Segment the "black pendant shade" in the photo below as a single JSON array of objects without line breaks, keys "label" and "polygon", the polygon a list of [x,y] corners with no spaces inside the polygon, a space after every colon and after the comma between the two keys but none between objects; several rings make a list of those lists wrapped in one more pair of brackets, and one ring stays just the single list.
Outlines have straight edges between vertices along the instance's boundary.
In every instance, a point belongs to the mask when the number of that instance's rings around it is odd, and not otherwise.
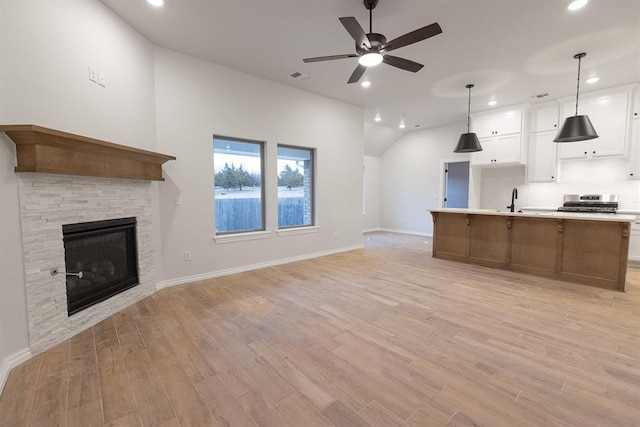
[{"label": "black pendant shade", "polygon": [[554,140],[554,142],[572,142],[599,138],[588,116],[584,115],[575,115],[577,116],[568,117],[559,131]]},{"label": "black pendant shade", "polygon": [[458,142],[454,150],[455,153],[461,153],[482,151],[482,148],[478,139],[476,133],[463,133],[460,137]]},{"label": "black pendant shade", "polygon": [[467,132],[461,135],[457,144],[454,150],[455,153],[461,153],[476,152],[484,150],[483,149],[480,143],[476,134],[470,132],[470,108],[471,90],[474,86],[473,84],[469,84],[465,86],[469,90],[468,113],[468,121]]},{"label": "black pendant shade", "polygon": [[599,138],[590,120],[587,115],[578,115],[579,86],[580,80],[581,59],[586,56],[586,53],[580,53],[573,56],[578,60],[577,90],[576,93],[576,112],[574,116],[566,118],[562,127],[559,131],[554,140],[554,142],[573,142]]}]

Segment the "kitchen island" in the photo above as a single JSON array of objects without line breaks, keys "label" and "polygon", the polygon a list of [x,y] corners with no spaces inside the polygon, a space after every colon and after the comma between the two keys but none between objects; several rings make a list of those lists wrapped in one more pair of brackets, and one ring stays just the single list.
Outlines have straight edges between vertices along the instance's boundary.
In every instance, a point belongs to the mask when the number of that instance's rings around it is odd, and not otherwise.
[{"label": "kitchen island", "polygon": [[433,237],[433,257],[443,259],[514,271],[586,285],[625,291],[630,229],[630,224],[636,217],[629,215],[605,214],[583,214],[559,212],[525,213],[502,212],[482,209],[431,209],[434,226]]}]

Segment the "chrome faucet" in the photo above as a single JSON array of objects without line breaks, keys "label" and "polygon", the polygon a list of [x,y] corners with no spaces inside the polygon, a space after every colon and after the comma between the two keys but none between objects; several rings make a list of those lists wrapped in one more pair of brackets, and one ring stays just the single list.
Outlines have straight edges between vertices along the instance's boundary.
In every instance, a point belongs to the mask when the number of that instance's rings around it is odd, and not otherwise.
[{"label": "chrome faucet", "polygon": [[518,191],[516,187],[515,186],[512,190],[511,199],[511,204],[508,206],[506,207],[510,209],[510,212],[514,212],[515,210],[515,201],[518,197]]}]

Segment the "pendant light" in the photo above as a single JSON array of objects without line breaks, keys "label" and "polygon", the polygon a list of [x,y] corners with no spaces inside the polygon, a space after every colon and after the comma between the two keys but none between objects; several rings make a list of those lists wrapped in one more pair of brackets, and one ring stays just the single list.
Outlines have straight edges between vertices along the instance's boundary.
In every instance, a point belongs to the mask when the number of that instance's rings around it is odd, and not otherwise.
[{"label": "pendant light", "polygon": [[572,142],[599,138],[590,120],[587,115],[578,115],[579,86],[580,80],[581,59],[586,56],[586,53],[579,53],[574,56],[574,59],[578,59],[577,91],[576,96],[576,112],[574,116],[566,118],[562,127],[559,131],[554,140],[554,142]]},{"label": "pendant light", "polygon": [[454,150],[455,153],[461,153],[482,151],[483,150],[477,137],[476,133],[470,133],[470,110],[471,94],[471,90],[474,86],[473,84],[469,84],[465,87],[469,89],[468,106],[468,121],[467,132],[461,135],[457,144]]}]

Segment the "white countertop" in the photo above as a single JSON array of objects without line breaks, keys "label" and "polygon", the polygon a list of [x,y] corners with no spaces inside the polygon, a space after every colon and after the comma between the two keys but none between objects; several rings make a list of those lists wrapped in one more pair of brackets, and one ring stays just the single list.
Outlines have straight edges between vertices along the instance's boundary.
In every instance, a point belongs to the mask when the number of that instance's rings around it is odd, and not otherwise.
[{"label": "white countertop", "polygon": [[[557,208],[553,207],[523,207],[519,210],[526,211],[537,211],[541,212],[550,211],[557,211]],[[640,211],[636,210],[617,209],[617,213],[618,215],[622,214],[623,215],[629,215],[640,216]]]},{"label": "white countertop", "polygon": [[[440,209],[431,209],[430,212],[453,213],[487,215],[502,216],[525,217],[551,217],[561,219],[592,220],[596,221],[629,222],[633,222],[637,219],[635,215],[607,214],[581,213],[576,213],[552,211],[537,209],[541,212],[517,212],[501,211],[486,209],[471,209],[449,208],[444,208]],[[532,207],[525,210],[534,210]]]}]

